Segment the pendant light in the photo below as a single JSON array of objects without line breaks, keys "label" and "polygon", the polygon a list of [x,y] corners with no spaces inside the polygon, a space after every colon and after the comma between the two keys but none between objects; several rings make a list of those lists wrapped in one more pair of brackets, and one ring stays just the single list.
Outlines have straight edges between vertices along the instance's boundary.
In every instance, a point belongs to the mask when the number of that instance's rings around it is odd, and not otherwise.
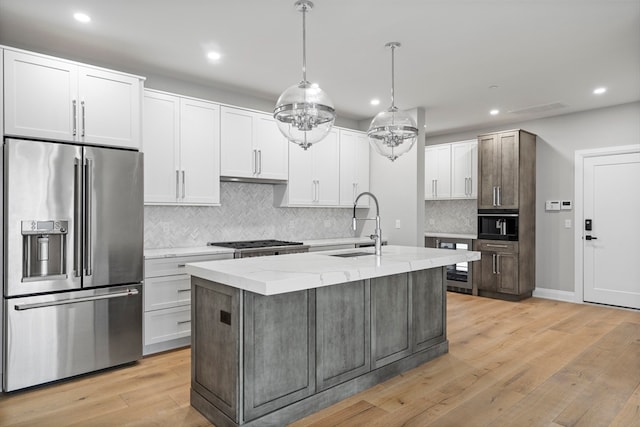
[{"label": "pendant light", "polygon": [[395,105],[394,92],[394,50],[402,45],[398,42],[390,42],[384,45],[391,48],[391,106],[385,111],[378,113],[371,122],[369,129],[367,133],[371,144],[379,154],[388,158],[392,161],[410,150],[416,141],[418,133],[416,122],[410,115],[403,111],[398,110]]},{"label": "pendant light", "polygon": [[298,11],[302,12],[302,19],[303,27],[302,38],[303,42],[302,81],[286,89],[279,97],[273,115],[282,134],[290,141],[301,146],[305,150],[325,137],[331,129],[335,120],[335,110],[330,99],[322,89],[316,84],[310,84],[306,77],[306,13],[312,9],[313,3],[307,0],[297,0],[294,5]]}]

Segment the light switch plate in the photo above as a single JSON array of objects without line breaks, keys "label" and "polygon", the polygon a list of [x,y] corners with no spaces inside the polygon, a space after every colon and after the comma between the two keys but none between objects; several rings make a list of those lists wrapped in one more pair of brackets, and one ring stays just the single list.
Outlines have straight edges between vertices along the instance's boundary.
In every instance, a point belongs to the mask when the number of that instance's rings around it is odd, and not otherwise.
[{"label": "light switch plate", "polygon": [[545,204],[545,210],[548,211],[559,211],[560,209],[560,201],[558,200],[547,200]]}]

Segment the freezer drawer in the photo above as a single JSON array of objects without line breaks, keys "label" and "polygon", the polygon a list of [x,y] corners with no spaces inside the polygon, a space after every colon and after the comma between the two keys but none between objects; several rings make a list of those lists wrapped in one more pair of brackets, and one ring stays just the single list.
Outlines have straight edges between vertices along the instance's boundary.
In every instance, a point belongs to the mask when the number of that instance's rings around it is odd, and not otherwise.
[{"label": "freezer drawer", "polygon": [[132,285],[9,299],[3,301],[6,315],[4,391],[11,391],[134,361],[142,357],[142,285]]}]

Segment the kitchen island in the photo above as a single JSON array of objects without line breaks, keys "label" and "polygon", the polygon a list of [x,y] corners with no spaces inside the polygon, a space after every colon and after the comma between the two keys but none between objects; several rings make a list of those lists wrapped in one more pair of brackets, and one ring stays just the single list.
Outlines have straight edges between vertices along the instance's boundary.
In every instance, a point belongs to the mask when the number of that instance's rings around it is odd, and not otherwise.
[{"label": "kitchen island", "polygon": [[187,264],[186,271],[192,275],[192,365],[191,404],[217,426],[262,425],[282,426],[448,352],[446,333],[446,285],[443,279],[445,266],[459,262],[479,260],[480,254],[476,252],[397,246],[385,246],[381,257],[375,256],[370,248],[215,261]]}]

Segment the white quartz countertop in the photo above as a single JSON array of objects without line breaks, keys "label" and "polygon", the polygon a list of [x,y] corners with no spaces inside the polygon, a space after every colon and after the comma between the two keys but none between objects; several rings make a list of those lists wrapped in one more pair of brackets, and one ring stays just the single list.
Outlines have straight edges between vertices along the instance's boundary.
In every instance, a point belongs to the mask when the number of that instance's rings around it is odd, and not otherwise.
[{"label": "white quartz countertop", "polygon": [[[391,245],[382,247],[382,256],[378,257],[374,256],[374,248],[360,248],[262,257],[188,263],[185,271],[194,276],[264,295],[272,295],[333,285],[359,280],[433,268],[454,264],[459,262],[480,260],[480,253],[472,251],[440,249]],[[351,252],[366,252],[367,255],[345,258],[330,255]]]},{"label": "white quartz countertop", "polygon": [[477,234],[472,234],[450,233],[430,232],[426,232],[424,233],[425,237],[447,238],[470,239],[477,239]]},{"label": "white quartz countertop", "polygon": [[229,248],[216,247],[212,246],[204,246],[200,247],[178,248],[169,248],[147,249],[144,250],[144,255],[145,259],[164,258],[184,256],[212,255],[229,253],[233,254],[234,250]]}]

